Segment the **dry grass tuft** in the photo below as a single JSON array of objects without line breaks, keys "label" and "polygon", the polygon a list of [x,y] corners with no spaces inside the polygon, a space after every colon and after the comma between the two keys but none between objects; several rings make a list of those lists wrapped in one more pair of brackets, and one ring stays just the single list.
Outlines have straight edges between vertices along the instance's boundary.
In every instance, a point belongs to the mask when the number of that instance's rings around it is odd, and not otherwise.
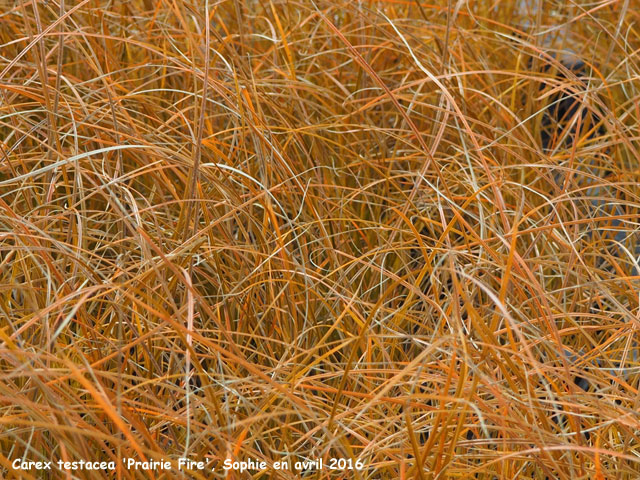
[{"label": "dry grass tuft", "polygon": [[[4,478],[72,478],[67,471],[12,473],[13,459],[62,460],[174,459],[172,472],[128,471],[74,471],[75,478],[179,478],[178,457],[204,460],[217,471],[189,472],[188,478],[224,478],[224,458],[274,460],[339,457],[363,461],[364,471],[308,471],[305,478],[418,479],[635,479],[640,475],[639,361],[639,236],[640,5],[637,1],[545,2],[542,9],[527,8],[527,1],[419,3],[415,0],[127,1],[21,0],[0,5],[0,460]],[[301,471],[231,473],[228,478],[300,478]]]}]

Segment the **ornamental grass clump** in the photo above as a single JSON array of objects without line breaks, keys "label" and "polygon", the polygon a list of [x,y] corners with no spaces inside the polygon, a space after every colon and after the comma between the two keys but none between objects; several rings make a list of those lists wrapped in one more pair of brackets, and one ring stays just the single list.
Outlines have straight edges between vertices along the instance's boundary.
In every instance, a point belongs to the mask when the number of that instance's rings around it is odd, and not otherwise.
[{"label": "ornamental grass clump", "polygon": [[[3,478],[140,479],[144,478],[575,479],[634,479],[640,477],[639,358],[639,232],[640,6],[636,1],[577,2],[420,2],[416,0],[251,0],[187,1],[23,0],[0,5],[0,462]],[[52,462],[49,469],[19,469],[22,462]],[[224,466],[251,465],[246,471]]]}]

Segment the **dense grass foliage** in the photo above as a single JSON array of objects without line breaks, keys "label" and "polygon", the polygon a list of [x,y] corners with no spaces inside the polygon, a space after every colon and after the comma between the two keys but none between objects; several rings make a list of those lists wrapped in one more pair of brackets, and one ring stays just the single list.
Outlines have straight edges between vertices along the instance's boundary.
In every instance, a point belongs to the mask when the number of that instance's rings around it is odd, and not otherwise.
[{"label": "dense grass foliage", "polygon": [[[4,478],[72,478],[70,472],[11,472],[13,459],[118,461],[118,472],[76,471],[73,478],[223,478],[222,461],[252,458],[267,461],[341,457],[364,462],[364,470],[229,472],[228,478],[489,479],[635,479],[640,475],[638,246],[639,212],[640,31],[638,1],[528,2],[377,0],[129,0],[24,0],[0,3],[0,462]],[[122,468],[120,459],[173,460],[173,470],[153,473]],[[205,461],[214,471],[178,472],[179,457]]]}]

